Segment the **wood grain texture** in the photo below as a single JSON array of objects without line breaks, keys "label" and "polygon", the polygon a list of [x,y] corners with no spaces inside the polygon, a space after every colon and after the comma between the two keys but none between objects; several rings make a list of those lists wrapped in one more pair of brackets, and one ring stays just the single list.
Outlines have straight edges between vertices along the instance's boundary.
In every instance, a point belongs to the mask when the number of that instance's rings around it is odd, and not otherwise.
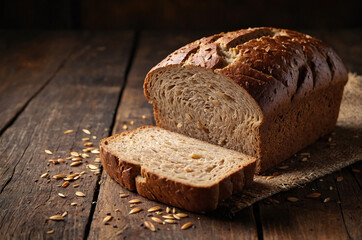
[{"label": "wood grain texture", "polygon": [[[0,139],[0,157],[1,161],[0,172],[0,233],[1,239],[41,239],[45,238],[58,239],[81,239],[85,237],[98,177],[86,168],[87,163],[93,163],[97,154],[88,153],[91,157],[83,160],[83,164],[77,167],[70,167],[71,160],[55,165],[47,165],[49,159],[69,156],[70,151],[81,152],[84,147],[81,137],[91,137],[91,141],[97,146],[99,139],[110,134],[104,129],[110,127],[112,123],[130,54],[131,45],[133,40],[133,34],[129,32],[109,33],[103,32],[91,34],[84,33],[77,50],[73,52],[64,65],[51,80],[47,86],[33,99],[12,125],[3,134]],[[83,171],[87,172],[78,180],[72,183],[66,188],[57,187],[64,181],[51,178],[48,184],[46,178],[39,178],[43,173],[48,172],[51,177],[61,173],[67,174]],[[51,221],[47,218],[64,211],[69,212],[64,221],[60,222]],[[77,190],[85,193],[85,197],[78,197],[74,194]],[[52,156],[45,154],[44,149],[48,149],[54,152]],[[74,133],[62,134],[66,129],[73,129]],[[91,135],[85,134],[81,129],[87,129],[91,130]],[[46,232],[52,229],[56,231],[52,234],[47,236]],[[58,197],[57,193],[63,193],[67,198]],[[78,206],[71,206],[70,202],[76,202]],[[79,188],[74,188],[73,184],[80,184]],[[93,134],[98,139],[93,139]]]},{"label": "wood grain texture", "polygon": [[[233,220],[227,219],[217,212],[209,215],[202,215],[190,213],[188,218],[180,220],[179,224],[167,224],[165,225],[152,222],[158,229],[155,233],[140,225],[146,220],[151,221],[150,216],[147,216],[147,209],[156,205],[161,206],[164,212],[166,205],[149,200],[129,191],[125,190],[105,173],[103,173],[101,186],[99,196],[90,231],[89,239],[98,239],[100,238],[111,239],[116,237],[126,239],[130,238],[135,239],[246,239],[257,239],[257,234],[256,225],[253,215],[252,208],[248,208],[238,214]],[[124,131],[123,126],[127,125],[128,130],[144,125],[154,125],[152,109],[152,105],[148,103],[143,94],[143,85],[144,77],[151,68],[171,52],[186,43],[198,38],[200,33],[196,34],[167,34],[147,33],[141,35],[139,46],[132,66],[117,114],[116,123],[113,130],[113,134]],[[130,208],[128,200],[135,198],[142,199],[142,204],[138,205],[145,210],[137,214],[129,215]],[[194,222],[196,229],[192,228],[187,230],[179,230],[183,223],[190,222]],[[102,221],[107,215],[108,212],[114,216],[109,225],[104,225]],[[119,192],[126,192],[130,196],[127,198],[120,198]],[[162,219],[161,215],[151,214]],[[132,126],[129,121],[135,121]]]},{"label": "wood grain texture", "polygon": [[64,31],[62,32],[6,31],[0,32],[0,77],[1,81],[0,86],[0,134],[6,125],[10,123],[29,101],[33,97],[45,86],[58,70],[65,60],[79,43],[80,39],[80,35]]},{"label": "wood grain texture", "polygon": [[[362,191],[361,186],[351,172],[349,167],[342,170],[333,174],[333,179],[335,182],[338,193],[340,203],[340,207],[344,221],[343,222],[348,233],[349,239],[362,239],[362,222],[361,218],[362,214]],[[362,161],[351,166],[351,168],[362,170]],[[343,181],[337,181],[338,177],[343,177]]]}]

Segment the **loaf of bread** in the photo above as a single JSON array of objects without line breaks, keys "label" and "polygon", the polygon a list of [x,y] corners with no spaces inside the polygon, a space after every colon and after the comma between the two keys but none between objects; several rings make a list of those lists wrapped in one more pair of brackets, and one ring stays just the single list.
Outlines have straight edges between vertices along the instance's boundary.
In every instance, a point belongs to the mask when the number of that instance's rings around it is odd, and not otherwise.
[{"label": "loaf of bread", "polygon": [[289,30],[263,27],[224,33],[200,39],[175,51],[151,70],[146,77],[144,85],[145,95],[153,104],[156,123],[161,127],[257,157],[257,172],[262,172],[274,166],[329,132],[335,127],[344,87],[347,81],[347,72],[341,60],[333,50],[321,41],[304,34]]},{"label": "loaf of bread", "polygon": [[244,187],[252,182],[255,171],[256,159],[238,152],[214,145],[157,127],[146,126],[133,131],[126,132],[102,140],[100,144],[101,159],[104,168],[108,174],[123,186],[148,198],[191,211],[198,212],[205,212],[213,210],[217,207],[218,202],[227,198],[233,193],[240,192]]}]

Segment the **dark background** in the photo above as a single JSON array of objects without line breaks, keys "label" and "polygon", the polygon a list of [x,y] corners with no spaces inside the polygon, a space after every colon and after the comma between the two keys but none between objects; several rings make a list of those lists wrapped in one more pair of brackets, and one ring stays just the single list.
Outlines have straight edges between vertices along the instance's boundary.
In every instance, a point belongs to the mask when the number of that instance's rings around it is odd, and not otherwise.
[{"label": "dark background", "polygon": [[232,0],[220,1],[212,0],[208,1],[204,0],[149,0],[54,0],[0,0],[0,28],[7,29],[93,29],[134,29],[138,30],[149,29],[182,30],[220,29],[224,31],[259,26],[269,26],[299,29],[305,28],[314,29],[358,28],[362,27],[362,21],[360,15],[359,1],[346,0],[342,1],[324,0],[304,1],[282,0]]}]

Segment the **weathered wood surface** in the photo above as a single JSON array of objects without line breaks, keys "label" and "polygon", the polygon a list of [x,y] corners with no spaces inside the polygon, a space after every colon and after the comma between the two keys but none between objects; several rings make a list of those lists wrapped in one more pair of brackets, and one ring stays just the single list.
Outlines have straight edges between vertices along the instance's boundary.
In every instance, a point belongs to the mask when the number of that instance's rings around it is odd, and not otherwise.
[{"label": "weathered wood surface", "polygon": [[[63,58],[56,61],[53,55],[44,53],[38,56],[29,46],[40,47],[31,41],[25,43],[14,35],[0,36],[0,62],[20,72],[7,72],[0,66],[1,77],[0,91],[10,77],[17,81],[28,73],[36,77],[28,77],[39,87],[27,95],[22,95],[25,99],[6,121],[0,140],[0,239],[11,239],[15,238],[36,239],[40,238],[57,239],[211,239],[361,239],[361,182],[361,162],[309,184],[303,188],[296,189],[273,196],[280,203],[272,204],[262,201],[238,213],[234,219],[226,219],[219,211],[206,215],[189,213],[189,217],[181,220],[179,224],[165,225],[154,223],[159,230],[152,232],[139,225],[149,218],[146,209],[158,205],[165,209],[165,205],[150,201],[122,188],[103,172],[101,177],[102,183],[98,185],[99,176],[93,175],[85,163],[71,169],[70,162],[47,166],[48,159],[69,156],[70,151],[81,151],[83,147],[82,137],[89,137],[81,129],[89,129],[98,138],[90,140],[96,145],[100,138],[144,125],[153,125],[152,107],[144,97],[142,86],[147,71],[172,51],[186,43],[205,35],[205,33],[178,33],[142,32],[135,42],[132,33],[75,33],[63,38],[67,40],[48,52],[59,53]],[[312,35],[324,39],[334,47],[344,60],[349,70],[362,74],[362,61],[361,30],[341,30],[337,31],[313,31]],[[50,183],[39,176],[48,170],[51,177],[58,173],[78,172],[85,170],[86,174],[66,188],[56,187],[64,181],[51,179]],[[22,62],[15,57],[8,63],[3,56],[17,56],[21,59],[27,59],[15,50],[20,44],[31,59],[40,59],[47,67],[28,70],[13,66]],[[134,215],[129,215],[130,208],[129,199],[140,198],[143,211]],[[63,211],[69,211],[64,222],[52,222],[47,217]],[[192,221],[196,227],[184,231],[180,229],[182,223]],[[58,41],[48,37],[41,50]],[[305,198],[312,192],[322,193],[318,199]],[[5,91],[20,99],[16,94],[20,86]],[[110,213],[114,218],[105,226],[103,220]],[[87,195],[83,198],[75,197],[75,191],[82,191]],[[96,155],[90,153],[91,157],[83,160],[93,164]],[[300,198],[294,203],[285,200],[291,196]],[[16,39],[5,48],[5,38]],[[119,192],[129,193],[129,197],[120,199]],[[54,156],[46,155],[44,149],[52,149]],[[62,134],[66,129],[74,129],[74,133]],[[125,76],[128,82],[122,91],[122,84]],[[0,101],[0,109],[10,102]],[[38,33],[29,33],[29,38],[33,39]],[[64,193],[68,198],[58,197],[59,192]],[[70,202],[77,202],[78,206],[70,206]],[[52,229],[56,231],[52,234],[45,233]],[[134,56],[131,48],[136,44]],[[79,188],[73,188],[73,184],[80,184]],[[344,181],[336,180],[341,175]],[[322,201],[329,197],[329,202]]]},{"label": "weathered wood surface", "polygon": [[[70,151],[82,152],[83,144],[82,137],[90,137],[96,146],[100,138],[107,136],[109,132],[104,129],[111,127],[130,55],[134,35],[130,31],[121,33],[109,33],[83,34],[78,47],[41,92],[35,96],[14,123],[6,129],[0,139],[0,156],[1,160],[0,173],[0,239],[40,239],[44,238],[59,239],[83,239],[88,231],[88,220],[91,215],[92,203],[96,191],[98,177],[86,168],[86,164],[94,162],[96,154],[88,153],[91,157],[83,160],[83,164],[76,167],[70,167],[71,160],[56,165],[52,164],[47,165],[49,159],[69,156]],[[42,174],[48,172],[51,178],[56,174],[66,174],[87,171],[79,180],[72,182],[67,188],[57,187],[65,181],[51,179],[48,184],[46,178],[39,178]],[[63,222],[54,222],[47,218],[64,211],[68,212]],[[85,197],[78,197],[74,194],[77,190],[85,193]],[[52,156],[45,154],[44,149],[48,149],[54,152]],[[89,129],[92,134],[87,136],[81,129]],[[73,129],[74,133],[64,134],[66,129]],[[46,234],[47,230],[55,230],[54,234]],[[57,194],[62,192],[67,198],[62,198]],[[76,202],[78,206],[71,206],[70,202]],[[73,184],[79,184],[79,188],[74,188]],[[34,75],[38,74],[34,68]],[[96,135],[97,139],[91,137]]]},{"label": "weathered wood surface", "polygon": [[0,34],[0,87],[0,132],[15,118],[18,113],[22,111],[24,107],[49,81],[56,73],[68,57],[75,47],[79,47],[80,35],[68,32],[38,32],[2,31]]}]

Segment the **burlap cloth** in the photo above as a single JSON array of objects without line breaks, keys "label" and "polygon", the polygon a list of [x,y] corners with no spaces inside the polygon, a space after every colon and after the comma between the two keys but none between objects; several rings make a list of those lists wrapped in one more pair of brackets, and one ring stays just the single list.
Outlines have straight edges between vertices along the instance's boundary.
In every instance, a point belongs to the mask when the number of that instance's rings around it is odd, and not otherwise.
[{"label": "burlap cloth", "polygon": [[267,198],[279,192],[302,186],[309,182],[338,170],[344,167],[352,164],[362,159],[362,76],[350,73],[348,82],[345,88],[338,120],[334,132],[320,139],[310,146],[304,149],[297,154],[261,176],[255,176],[255,182],[252,186],[245,188],[241,194],[234,195],[219,205],[219,210],[223,211],[230,216],[260,200]]}]

